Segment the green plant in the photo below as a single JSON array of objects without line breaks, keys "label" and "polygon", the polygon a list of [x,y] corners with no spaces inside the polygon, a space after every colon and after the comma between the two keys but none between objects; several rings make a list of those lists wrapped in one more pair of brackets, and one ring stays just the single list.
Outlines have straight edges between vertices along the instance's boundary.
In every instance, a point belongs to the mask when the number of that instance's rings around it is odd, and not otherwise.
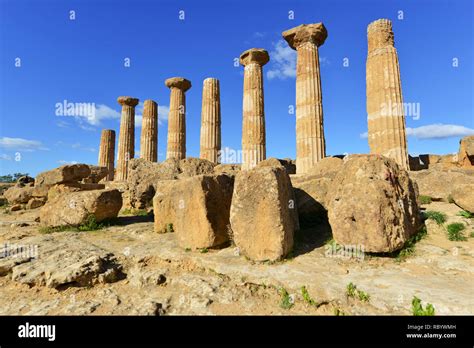
[{"label": "green plant", "polygon": [[283,287],[279,289],[279,293],[281,297],[280,306],[280,307],[284,309],[288,309],[292,308],[294,304],[292,299],[288,292]]},{"label": "green plant", "polygon": [[447,226],[448,239],[451,241],[465,241],[468,239],[463,235],[462,231],[465,229],[465,225],[461,223],[452,223]]},{"label": "green plant", "polygon": [[447,198],[448,202],[451,203],[455,203],[455,202],[451,194],[449,194]]},{"label": "green plant", "polygon": [[356,287],[351,281],[346,287],[346,296],[349,297],[355,297],[356,293]]},{"label": "green plant", "polygon": [[432,198],[429,196],[424,195],[420,195],[419,198],[420,203],[423,204],[428,204],[432,203]]},{"label": "green plant", "polygon": [[434,316],[435,314],[435,309],[432,304],[428,303],[427,304],[425,310],[423,307],[421,303],[421,299],[420,299],[415,296],[414,296],[412,300],[412,312],[414,316]]},{"label": "green plant", "polygon": [[335,306],[333,311],[335,316],[345,316],[345,314],[340,308],[336,307]]},{"label": "green plant", "polygon": [[84,223],[76,226],[72,225],[61,226],[51,227],[47,226],[39,228],[39,232],[45,234],[67,231],[78,231],[82,232],[89,231],[94,231],[102,229],[107,227],[111,225],[115,221],[111,220],[104,221],[100,223],[97,222],[95,216],[91,214],[89,215]]},{"label": "green plant", "polygon": [[370,295],[367,293],[361,290],[357,289],[357,286],[351,282],[347,285],[346,290],[346,296],[349,297],[356,298],[356,297],[361,301],[365,302],[369,302],[370,298]]},{"label": "green plant", "polygon": [[301,291],[304,301],[309,304],[313,306],[317,306],[318,305],[316,301],[313,299],[312,299],[307,290],[305,286],[302,286],[301,289]]},{"label": "green plant", "polygon": [[474,232],[473,230],[470,234],[470,237],[473,238],[474,238]]},{"label": "green plant", "polygon": [[206,248],[201,248],[200,251],[200,253],[208,253],[208,249]]},{"label": "green plant", "polygon": [[166,226],[166,232],[169,233],[175,232],[174,231],[173,225],[172,223],[168,223]]},{"label": "green plant", "polygon": [[446,215],[443,213],[436,211],[426,211],[424,214],[425,218],[428,219],[435,220],[438,225],[442,225],[446,220]]},{"label": "green plant", "polygon": [[185,252],[191,252],[191,248],[185,248]]},{"label": "green plant", "polygon": [[92,231],[101,229],[105,227],[105,225],[96,221],[96,218],[93,214],[89,215],[84,223],[78,226],[78,230],[81,231]]},{"label": "green plant", "polygon": [[465,210],[458,212],[457,216],[462,216],[462,217],[470,219],[474,218],[474,214],[470,213],[472,212],[464,211]]}]

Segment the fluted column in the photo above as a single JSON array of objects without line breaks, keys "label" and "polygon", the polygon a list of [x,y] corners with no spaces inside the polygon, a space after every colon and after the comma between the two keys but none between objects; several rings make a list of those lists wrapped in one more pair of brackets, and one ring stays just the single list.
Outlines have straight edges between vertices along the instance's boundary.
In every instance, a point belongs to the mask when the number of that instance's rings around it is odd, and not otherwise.
[{"label": "fluted column", "polygon": [[200,145],[200,158],[208,160],[215,163],[220,163],[221,137],[220,91],[219,84],[219,80],[212,78],[206,78],[203,83],[202,109],[201,122]]},{"label": "fluted column", "polygon": [[158,108],[157,103],[152,100],[145,100],[143,113],[142,120],[142,125],[140,147],[140,158],[153,162],[157,162],[157,137],[158,133],[157,110]]},{"label": "fluted column", "polygon": [[99,150],[98,165],[103,167],[107,167],[108,171],[108,175],[102,181],[112,181],[114,178],[114,168],[115,146],[115,130],[105,129],[101,133],[100,147]]},{"label": "fluted column", "polygon": [[250,169],[256,166],[258,163],[266,158],[266,139],[264,109],[264,98],[262,68],[269,60],[269,56],[267,51],[262,49],[252,48],[242,53],[240,57],[240,64],[244,66],[243,116],[242,143],[242,170]]},{"label": "fluted column", "polygon": [[326,156],[322,102],[322,96],[318,47],[322,45],[327,37],[327,31],[322,23],[305,25],[304,24],[286,31],[282,34],[289,46],[297,51],[296,92],[296,169],[297,173],[305,173],[319,161]]},{"label": "fluted column", "polygon": [[118,145],[117,164],[115,179],[117,181],[127,180],[128,161],[134,157],[134,150],[135,106],[138,104],[139,100],[135,98],[125,96],[117,98],[118,103],[122,105],[122,112]]},{"label": "fluted column", "polygon": [[166,80],[165,84],[170,90],[170,105],[168,121],[167,158],[185,159],[186,155],[186,123],[185,116],[186,112],[185,99],[185,92],[191,87],[191,83],[189,80],[179,77],[175,77]]},{"label": "fluted column", "polygon": [[368,125],[368,140],[371,153],[383,155],[393,159],[403,168],[408,170],[408,157],[406,139],[405,120],[398,58],[394,43],[394,37],[391,20],[380,19],[371,23],[367,28],[368,38],[368,55],[366,65],[366,82]]}]

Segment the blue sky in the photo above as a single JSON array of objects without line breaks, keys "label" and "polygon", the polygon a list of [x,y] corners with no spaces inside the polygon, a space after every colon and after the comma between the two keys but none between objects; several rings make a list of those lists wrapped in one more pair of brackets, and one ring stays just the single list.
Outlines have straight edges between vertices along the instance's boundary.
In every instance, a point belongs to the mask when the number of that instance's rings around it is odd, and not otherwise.
[{"label": "blue sky", "polygon": [[[295,105],[294,52],[282,41],[281,32],[303,23],[324,22],[329,37],[320,49],[324,120],[328,155],[347,153],[366,153],[370,150],[363,134],[367,131],[365,85],[365,63],[367,52],[366,28],[371,21],[381,18],[392,19],[399,58],[404,102],[420,110],[407,117],[409,153],[456,153],[461,136],[474,134],[473,89],[473,1],[368,0],[352,1],[261,1],[109,0],[88,1],[30,0],[0,0],[0,174],[27,172],[33,175],[69,162],[97,163],[101,128],[115,129],[118,137],[120,108],[116,97],[123,95],[155,100],[160,105],[159,161],[165,160],[169,91],[163,83],[166,78],[180,75],[192,81],[193,86],[187,93],[187,155],[198,157],[202,82],[207,76],[220,79],[222,118],[222,146],[238,150],[241,146],[243,67],[234,65],[234,60],[245,50],[253,47],[266,48],[270,54],[270,61],[264,68],[265,109],[267,130],[267,157],[295,157],[295,114],[289,114],[290,105]],[[95,103],[95,117],[56,116],[56,104],[65,101],[76,103]],[[137,117],[136,150],[139,151],[139,117]],[[124,64],[129,57],[130,67]],[[141,103],[136,112],[141,113]]]}]

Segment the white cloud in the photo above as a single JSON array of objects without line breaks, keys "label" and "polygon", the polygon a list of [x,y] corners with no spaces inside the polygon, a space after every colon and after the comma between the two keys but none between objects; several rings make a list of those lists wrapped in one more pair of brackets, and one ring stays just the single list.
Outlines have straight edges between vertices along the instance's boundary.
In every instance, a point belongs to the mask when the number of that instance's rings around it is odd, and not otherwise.
[{"label": "white cloud", "polygon": [[274,49],[270,53],[271,69],[267,71],[267,76],[269,79],[280,78],[278,79],[294,78],[296,75],[296,51],[289,47],[285,40],[278,40],[274,45]]},{"label": "white cloud", "polygon": [[18,138],[0,137],[0,148],[3,148],[21,151],[25,151],[29,152],[37,150],[50,150],[44,146],[40,141],[24,139],[22,138]]},{"label": "white cloud", "polygon": [[103,120],[108,119],[120,119],[121,115],[122,114],[118,111],[104,104],[100,104],[95,107],[95,111],[93,115],[86,117],[86,121],[90,124],[95,126],[100,125]]},{"label": "white cloud", "polygon": [[79,163],[77,161],[73,161],[59,160],[58,163],[63,165],[66,164],[75,164]]},{"label": "white cloud", "polygon": [[[420,139],[442,139],[452,137],[462,137],[470,135],[474,135],[474,129],[458,125],[446,124],[433,124],[412,128],[407,126],[406,131],[407,136],[411,136]],[[368,133],[367,132],[360,134],[361,138],[368,138]]]},{"label": "white cloud", "polygon": [[10,156],[6,154],[0,154],[0,160],[10,160],[12,159],[11,156]]},{"label": "white cloud", "polygon": [[[267,72],[267,78],[271,79],[278,78],[278,79],[295,78],[296,76],[296,67],[297,55],[296,51],[291,48],[285,40],[280,40],[273,44],[274,48],[270,53],[270,57],[271,67]],[[320,66],[325,66],[330,65],[330,60],[326,57],[320,56],[319,58]]]}]

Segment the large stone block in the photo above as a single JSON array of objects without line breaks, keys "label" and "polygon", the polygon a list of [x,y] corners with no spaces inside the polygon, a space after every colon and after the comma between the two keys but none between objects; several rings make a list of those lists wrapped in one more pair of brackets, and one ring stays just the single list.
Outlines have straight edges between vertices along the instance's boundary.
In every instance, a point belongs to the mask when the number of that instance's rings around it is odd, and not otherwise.
[{"label": "large stone block", "polygon": [[95,190],[76,192],[72,192],[66,193],[57,197],[53,200],[48,201],[40,210],[40,220],[43,225],[52,226],[79,225],[87,221],[90,215],[94,216],[97,222],[116,217],[122,205],[122,200],[121,193],[117,190]]},{"label": "large stone block", "polygon": [[258,166],[250,170],[242,171],[236,176],[230,214],[230,220],[234,241],[242,254],[253,260],[261,261],[281,259],[293,249],[293,238],[297,223],[296,206],[294,202],[293,189],[288,174],[283,166]]},{"label": "large stone block", "polygon": [[35,179],[35,186],[46,185],[51,185],[69,182],[76,182],[81,180],[87,177],[91,174],[91,170],[89,166],[85,164],[73,164],[71,165],[64,165],[49,171],[43,172],[37,175]]},{"label": "large stone block", "polygon": [[228,242],[229,214],[233,189],[233,177],[223,174],[217,175],[202,175],[180,180],[163,181],[157,184],[157,193],[154,198],[155,230],[160,233],[167,230],[171,223],[176,234],[179,245],[184,248],[211,248],[220,246]]},{"label": "large stone block", "polygon": [[452,193],[452,198],[454,201],[454,203],[464,210],[474,214],[474,184],[464,184],[466,185],[461,185],[455,188]]},{"label": "large stone block", "polygon": [[408,177],[408,172],[404,170],[392,160],[379,155],[356,155],[349,157],[333,180],[327,195],[328,216],[334,238],[337,243],[344,245],[362,245],[366,252],[392,252],[402,248],[404,244],[417,230],[419,226],[419,209],[417,203],[417,191],[416,184]]}]

